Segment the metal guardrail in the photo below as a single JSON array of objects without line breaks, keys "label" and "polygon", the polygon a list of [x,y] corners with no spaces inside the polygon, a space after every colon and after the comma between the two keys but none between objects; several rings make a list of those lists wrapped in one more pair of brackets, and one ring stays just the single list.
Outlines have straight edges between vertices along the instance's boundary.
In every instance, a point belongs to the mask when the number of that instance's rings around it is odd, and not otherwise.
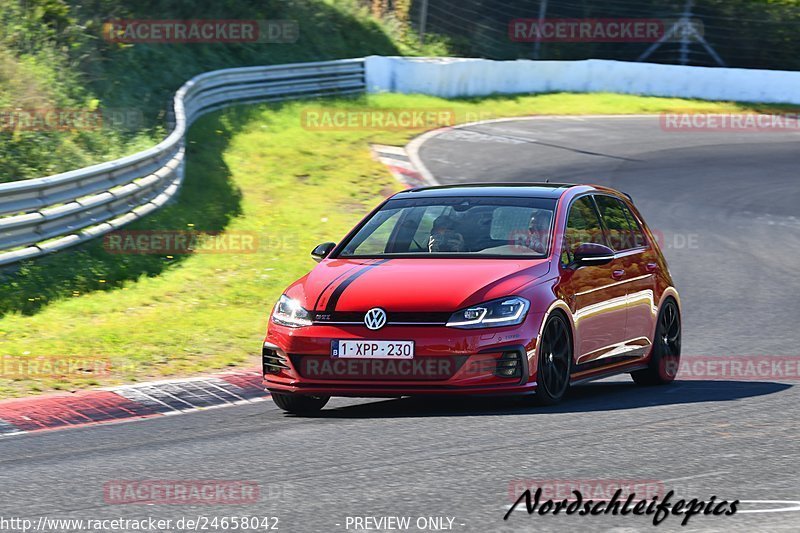
[{"label": "metal guardrail", "polygon": [[365,63],[362,58],[336,61],[218,70],[196,76],[181,87],[174,96],[174,127],[170,134],[155,147],[127,157],[47,177],[0,184],[0,266],[64,249],[103,235],[144,216],[164,205],[178,192],[184,177],[185,136],[190,124],[202,115],[229,105],[348,94],[366,92]]}]

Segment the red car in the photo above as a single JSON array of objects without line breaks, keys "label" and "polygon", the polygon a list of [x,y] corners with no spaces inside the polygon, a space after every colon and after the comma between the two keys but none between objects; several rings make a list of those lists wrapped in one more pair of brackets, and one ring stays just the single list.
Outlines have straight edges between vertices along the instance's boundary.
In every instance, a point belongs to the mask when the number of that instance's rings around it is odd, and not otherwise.
[{"label": "red car", "polygon": [[380,397],[439,394],[531,394],[541,404],[555,404],[563,398],[570,385],[622,373],[630,373],[637,384],[663,384],[674,380],[679,364],[681,336],[680,301],[659,246],[628,196],[602,186],[544,184],[451,185],[412,189],[390,196],[340,242],[320,244],[311,254],[320,264],[288,288],[273,309],[262,351],[264,383],[279,408],[296,413],[319,411],[331,396]]}]

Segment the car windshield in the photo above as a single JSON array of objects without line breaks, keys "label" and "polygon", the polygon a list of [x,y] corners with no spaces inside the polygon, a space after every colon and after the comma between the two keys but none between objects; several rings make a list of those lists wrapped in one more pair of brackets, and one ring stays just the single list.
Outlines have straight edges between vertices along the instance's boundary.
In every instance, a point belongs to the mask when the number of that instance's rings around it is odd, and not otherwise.
[{"label": "car windshield", "polygon": [[556,203],[555,199],[496,197],[448,197],[389,200],[381,209],[374,213],[344,245],[337,257],[367,258],[396,256],[411,257],[496,257],[539,258],[547,256],[551,240],[553,215]]}]

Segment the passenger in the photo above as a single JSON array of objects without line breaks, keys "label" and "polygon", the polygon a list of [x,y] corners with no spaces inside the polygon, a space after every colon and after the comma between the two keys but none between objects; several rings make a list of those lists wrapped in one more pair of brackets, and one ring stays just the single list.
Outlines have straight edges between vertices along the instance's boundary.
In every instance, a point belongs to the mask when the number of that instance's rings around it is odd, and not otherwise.
[{"label": "passenger", "polygon": [[530,219],[527,236],[524,239],[523,245],[540,254],[546,254],[549,241],[549,236],[551,217],[549,212],[544,211],[542,212],[536,212]]}]

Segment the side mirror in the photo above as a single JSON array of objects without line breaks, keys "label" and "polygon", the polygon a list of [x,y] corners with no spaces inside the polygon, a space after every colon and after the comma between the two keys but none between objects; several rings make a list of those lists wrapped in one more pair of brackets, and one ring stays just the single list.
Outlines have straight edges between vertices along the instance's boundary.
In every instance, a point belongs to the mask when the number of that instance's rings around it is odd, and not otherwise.
[{"label": "side mirror", "polygon": [[615,256],[614,251],[610,248],[604,245],[593,243],[582,243],[574,250],[574,263],[579,266],[597,266],[607,264],[613,260]]},{"label": "side mirror", "polygon": [[326,242],[315,247],[311,254],[312,258],[316,261],[319,262],[328,256],[334,248],[335,248],[336,244],[331,242]]}]

